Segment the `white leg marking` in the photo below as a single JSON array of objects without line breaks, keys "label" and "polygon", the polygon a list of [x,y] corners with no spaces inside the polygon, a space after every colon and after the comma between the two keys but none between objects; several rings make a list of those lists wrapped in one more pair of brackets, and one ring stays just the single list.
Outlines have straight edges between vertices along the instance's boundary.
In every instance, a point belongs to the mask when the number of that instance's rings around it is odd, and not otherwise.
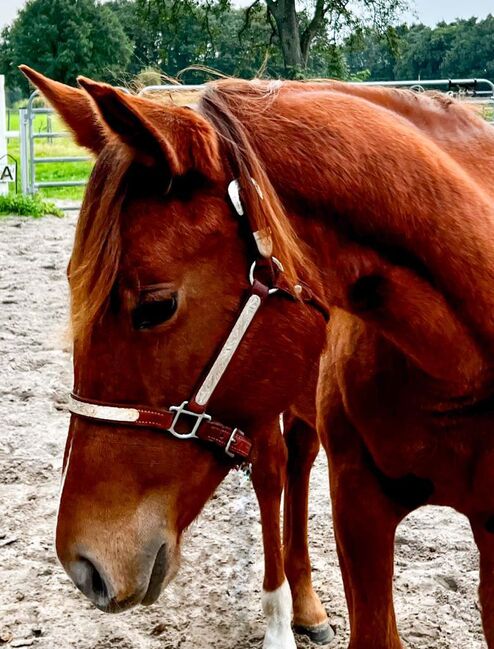
[{"label": "white leg marking", "polygon": [[296,644],[291,627],[292,611],[292,598],[290,588],[286,579],[283,584],[275,591],[269,592],[263,590],[262,599],[262,607],[267,619],[267,628],[262,649],[296,649]]}]

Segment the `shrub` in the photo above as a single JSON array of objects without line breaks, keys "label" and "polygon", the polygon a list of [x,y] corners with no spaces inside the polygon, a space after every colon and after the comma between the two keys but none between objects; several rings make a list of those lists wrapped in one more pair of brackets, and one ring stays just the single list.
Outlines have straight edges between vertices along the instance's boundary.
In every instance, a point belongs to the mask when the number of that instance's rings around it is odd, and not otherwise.
[{"label": "shrub", "polygon": [[143,87],[154,85],[160,85],[163,83],[161,74],[160,70],[154,68],[149,66],[141,70],[135,79],[135,84],[139,89]]},{"label": "shrub", "polygon": [[31,196],[20,194],[8,194],[6,195],[0,195],[0,215],[13,215],[30,216],[34,218],[38,218],[50,214],[59,217],[63,217],[63,211],[56,207],[54,203],[41,198],[38,194]]}]

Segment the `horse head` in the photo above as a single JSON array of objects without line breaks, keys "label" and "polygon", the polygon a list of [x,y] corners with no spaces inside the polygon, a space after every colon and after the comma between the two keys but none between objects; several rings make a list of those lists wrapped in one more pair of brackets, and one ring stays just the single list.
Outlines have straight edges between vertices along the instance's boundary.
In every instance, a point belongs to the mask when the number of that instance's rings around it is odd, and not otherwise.
[{"label": "horse head", "polygon": [[[178,568],[182,535],[232,467],[245,458],[252,445],[248,460],[256,464],[259,437],[298,396],[318,359],[324,339],[325,323],[318,312],[304,304],[302,284],[292,291],[303,255],[290,236],[290,226],[261,167],[253,184],[250,177],[255,164],[241,166],[228,152],[227,141],[202,114],[187,108],[168,106],[81,78],[81,90],[68,87],[23,68],[73,131],[77,140],[97,155],[79,219],[69,269],[74,347],[74,398],[64,463],[63,483],[56,535],[57,552],[63,566],[80,590],[100,609],[117,612],[136,604],[153,602]],[[281,271],[258,252],[251,230],[268,232],[267,239],[286,270],[282,280],[286,288],[275,285]],[[231,361],[202,401],[196,396],[213,362],[221,352]],[[231,201],[227,190],[237,175],[244,204]],[[232,330],[239,336],[223,346]],[[248,301],[254,314],[245,313]]]}]

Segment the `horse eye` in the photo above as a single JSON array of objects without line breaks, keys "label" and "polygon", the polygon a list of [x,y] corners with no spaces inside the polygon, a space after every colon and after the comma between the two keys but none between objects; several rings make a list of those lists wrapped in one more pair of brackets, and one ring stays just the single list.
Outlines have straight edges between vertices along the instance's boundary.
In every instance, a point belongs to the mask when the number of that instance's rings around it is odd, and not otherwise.
[{"label": "horse eye", "polygon": [[170,319],[174,314],[177,308],[177,297],[175,295],[165,300],[159,300],[143,302],[136,307],[132,314],[132,322],[135,329],[139,330],[152,328]]}]

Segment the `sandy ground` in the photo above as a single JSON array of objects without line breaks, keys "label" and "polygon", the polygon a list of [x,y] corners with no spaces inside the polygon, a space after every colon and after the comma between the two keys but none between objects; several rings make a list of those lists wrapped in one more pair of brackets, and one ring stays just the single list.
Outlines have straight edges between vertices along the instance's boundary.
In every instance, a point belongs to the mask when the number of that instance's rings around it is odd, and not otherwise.
[{"label": "sandy ground", "polygon": [[[64,275],[75,225],[73,216],[63,219],[47,218],[37,221],[9,218],[0,220],[0,294],[1,312],[0,343],[0,646],[52,649],[139,649],[258,648],[262,646],[263,622],[260,605],[262,574],[261,530],[251,486],[241,474],[231,474],[190,532],[184,544],[184,562],[179,576],[154,606],[111,617],[94,609],[72,585],[55,559],[53,540],[62,453],[68,418],[63,408],[71,380],[69,352],[63,346],[67,299]],[[466,521],[448,509],[423,509],[399,528],[396,559],[396,604],[401,633],[409,649],[479,649],[484,646],[477,603],[477,555]],[[349,638],[346,611],[331,528],[325,461],[320,457],[313,475],[311,510],[311,541],[315,583],[337,632],[333,649],[344,649]],[[311,646],[305,639],[299,639],[299,648]]]}]

